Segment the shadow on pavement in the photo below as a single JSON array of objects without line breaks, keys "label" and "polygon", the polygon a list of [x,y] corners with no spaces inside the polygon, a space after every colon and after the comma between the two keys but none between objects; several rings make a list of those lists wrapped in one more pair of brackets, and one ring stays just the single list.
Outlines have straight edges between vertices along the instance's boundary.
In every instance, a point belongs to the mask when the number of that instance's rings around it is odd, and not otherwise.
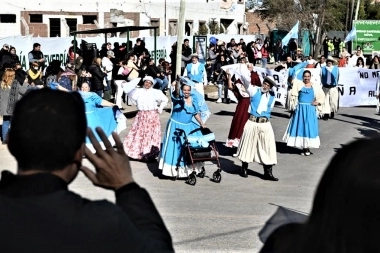
[{"label": "shadow on pavement", "polygon": [[161,177],[165,177],[162,174],[162,170],[159,169],[158,166],[159,165],[158,162],[152,162],[150,163],[146,163],[146,165],[147,167],[154,177],[157,177],[161,179]]},{"label": "shadow on pavement", "polygon": [[276,141],[276,148],[278,153],[285,154],[300,154],[301,152],[301,150],[297,148],[286,146],[288,145],[284,142],[280,142]]},{"label": "shadow on pavement", "polygon": [[215,143],[219,153],[219,155],[224,156],[231,156],[231,158],[233,154],[236,153],[237,148],[230,148],[225,146],[224,143],[225,142],[220,142],[216,141]]},{"label": "shadow on pavement", "polygon": [[137,110],[132,110],[134,111],[130,111],[124,112],[124,115],[127,119],[134,118],[138,112]]},{"label": "shadow on pavement", "polygon": [[250,231],[252,232],[253,231],[262,227],[262,225],[258,225],[260,226],[254,226],[240,229],[227,232],[218,233],[206,236],[203,236],[192,239],[182,241],[178,242],[174,242],[173,245],[176,246],[186,244],[203,241],[204,240],[210,240],[208,239],[223,237],[229,235],[244,233]]},{"label": "shadow on pavement", "polygon": [[220,111],[216,113],[214,113],[214,115],[225,116],[234,116],[235,112],[220,110],[222,111]]},{"label": "shadow on pavement", "polygon": [[[342,114],[337,114],[344,117],[345,117],[354,119],[362,121],[361,123],[357,123],[348,121],[342,119],[334,118],[334,120],[337,120],[343,122],[349,123],[360,126],[365,127],[367,128],[363,128],[359,127],[357,129],[362,136],[367,137],[377,137],[380,135],[379,130],[380,132],[380,121],[377,119],[367,117],[358,115]],[[365,129],[368,128],[370,129]]]},{"label": "shadow on pavement", "polygon": [[347,145],[348,144],[340,144],[340,147],[336,148],[334,148],[334,151],[337,152],[341,149]]},{"label": "shadow on pavement", "polygon": [[[366,128],[356,128],[359,132],[359,133],[365,137],[370,138],[380,137],[380,135],[379,130],[370,129]],[[356,138],[354,139],[358,139],[360,138]]]},{"label": "shadow on pavement", "polygon": [[[219,157],[220,162],[222,171],[227,172],[225,173],[239,175],[241,170],[241,161],[236,157],[232,157],[232,154],[236,152],[236,148],[229,148],[223,145],[225,144],[221,142],[216,142],[216,145],[221,156],[228,156],[231,158],[230,159]],[[255,163],[249,163],[247,172],[249,176],[259,177],[257,178],[263,179],[263,174],[261,174],[249,168],[258,165]]]},{"label": "shadow on pavement", "polygon": [[250,164],[252,167],[252,163],[251,162],[248,166],[247,172],[248,176],[252,176],[262,179],[264,179],[264,175],[250,169],[249,170]]}]

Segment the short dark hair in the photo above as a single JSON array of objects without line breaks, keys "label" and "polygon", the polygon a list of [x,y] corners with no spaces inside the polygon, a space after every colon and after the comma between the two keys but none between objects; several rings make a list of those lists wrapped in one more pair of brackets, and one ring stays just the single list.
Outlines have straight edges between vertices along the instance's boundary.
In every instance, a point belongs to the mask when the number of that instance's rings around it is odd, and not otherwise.
[{"label": "short dark hair", "polygon": [[312,75],[311,72],[312,71],[306,70],[303,72],[303,76],[308,73],[310,76]]},{"label": "short dark hair", "polygon": [[181,83],[181,89],[182,91],[185,86],[191,87],[190,88],[191,91],[192,87],[192,86],[186,83]]},{"label": "short dark hair", "polygon": [[189,42],[189,39],[184,39],[184,42]]},{"label": "short dark hair", "polygon": [[38,43],[34,43],[33,45],[33,49],[34,48],[42,46]]},{"label": "short dark hair", "polygon": [[165,58],[160,58],[158,62],[161,64],[164,60],[165,62]]},{"label": "short dark hair", "polygon": [[11,123],[13,128],[9,130],[8,147],[10,152],[14,156],[18,163],[19,168],[24,171],[37,169],[47,171],[59,170],[74,162],[75,153],[79,150],[85,141],[87,124],[86,120],[84,103],[79,93],[75,92],[66,92],[44,88],[40,90],[32,90],[25,95],[16,103]]}]

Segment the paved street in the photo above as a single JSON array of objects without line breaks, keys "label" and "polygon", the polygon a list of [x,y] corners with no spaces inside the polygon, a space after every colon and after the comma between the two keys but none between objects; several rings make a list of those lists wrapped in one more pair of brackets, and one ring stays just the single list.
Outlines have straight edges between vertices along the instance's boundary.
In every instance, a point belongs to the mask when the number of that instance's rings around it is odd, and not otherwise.
[{"label": "paved street", "polygon": [[[315,189],[326,165],[338,149],[353,139],[372,136],[376,135],[380,128],[378,118],[373,107],[347,108],[341,108],[335,119],[327,121],[319,121],[322,148],[313,151],[314,155],[307,157],[299,155],[299,150],[287,147],[281,140],[288,123],[287,113],[280,106],[276,106],[273,112],[271,121],[276,135],[278,158],[278,165],[274,167],[274,175],[280,178],[279,182],[264,181],[260,177],[263,172],[262,167],[257,164],[249,164],[249,178],[242,178],[238,175],[240,167],[239,159],[232,157],[233,151],[222,146],[227,137],[232,117],[237,104],[218,104],[208,101],[209,106],[213,114],[206,124],[215,134],[221,157],[222,169],[222,180],[220,184],[212,182],[208,176],[212,177],[212,173],[216,170],[216,166],[210,162],[206,163],[206,177],[198,180],[196,186],[190,186],[181,180],[174,181],[158,179],[157,163],[146,164],[133,161],[132,166],[135,179],[139,184],[147,189],[151,195],[172,235],[176,252],[257,252],[262,245],[258,237],[258,233],[266,221],[275,211],[278,205],[308,213],[310,210]],[[90,199],[107,199],[114,201],[113,192],[94,187],[81,173],[70,187],[74,191]],[[0,168],[16,171],[16,164],[4,145],[0,147]],[[165,111],[161,118],[163,133],[170,114]],[[89,165],[86,159],[83,164]],[[130,118],[127,125],[132,124]],[[126,130],[120,136],[125,136]]]}]

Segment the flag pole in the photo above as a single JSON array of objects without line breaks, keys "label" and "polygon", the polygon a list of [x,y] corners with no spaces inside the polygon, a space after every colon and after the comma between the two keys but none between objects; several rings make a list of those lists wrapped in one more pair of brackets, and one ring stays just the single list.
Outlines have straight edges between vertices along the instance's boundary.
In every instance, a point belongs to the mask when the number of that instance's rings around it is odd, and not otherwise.
[{"label": "flag pole", "polygon": [[177,43],[176,62],[176,75],[182,76],[181,70],[182,52],[182,43],[184,35],[185,15],[185,0],[180,0],[180,5],[178,22],[177,31]]}]

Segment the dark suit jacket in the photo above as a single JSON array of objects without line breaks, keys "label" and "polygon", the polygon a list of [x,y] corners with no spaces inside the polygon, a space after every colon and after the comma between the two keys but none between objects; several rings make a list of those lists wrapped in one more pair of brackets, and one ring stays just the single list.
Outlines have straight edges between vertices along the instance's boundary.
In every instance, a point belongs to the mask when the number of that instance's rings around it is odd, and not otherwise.
[{"label": "dark suit jacket", "polygon": [[109,252],[174,252],[171,237],[147,192],[134,183],[129,184],[116,191],[116,205],[105,200],[97,201],[88,200],[68,190],[66,182],[60,178],[49,173],[43,173],[27,176],[17,176],[5,171],[2,175],[0,183],[0,243],[2,252],[78,252],[82,253]]},{"label": "dark suit jacket", "polygon": [[260,253],[286,253],[295,252],[298,243],[300,238],[302,237],[303,233],[304,224],[294,223],[289,223],[278,228],[271,234],[260,251]]}]

